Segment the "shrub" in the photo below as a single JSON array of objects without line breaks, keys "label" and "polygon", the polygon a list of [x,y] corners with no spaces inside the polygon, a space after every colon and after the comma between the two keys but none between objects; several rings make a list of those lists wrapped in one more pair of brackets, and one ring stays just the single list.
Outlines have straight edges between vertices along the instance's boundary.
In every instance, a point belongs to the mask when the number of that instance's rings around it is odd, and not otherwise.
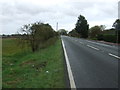
[{"label": "shrub", "polygon": [[117,39],[116,35],[112,35],[102,34],[104,35],[101,34],[97,36],[98,41],[99,40],[103,40],[109,42],[113,42],[114,44],[117,40]]},{"label": "shrub", "polygon": [[48,40],[49,39],[53,37],[54,37],[55,33],[55,32],[49,24],[45,24],[40,22],[35,23],[26,25],[24,25],[21,29],[21,30],[23,34],[20,38],[20,42],[21,40],[20,44],[22,44],[22,42],[24,42],[28,44],[31,48],[33,52],[37,51],[40,45],[41,44]]},{"label": "shrub", "polygon": [[114,42],[115,44],[116,40],[116,36],[114,35],[103,35],[103,39],[106,41],[110,42]]},{"label": "shrub", "polygon": [[103,40],[103,34],[98,34],[96,38],[98,39],[96,40]]}]

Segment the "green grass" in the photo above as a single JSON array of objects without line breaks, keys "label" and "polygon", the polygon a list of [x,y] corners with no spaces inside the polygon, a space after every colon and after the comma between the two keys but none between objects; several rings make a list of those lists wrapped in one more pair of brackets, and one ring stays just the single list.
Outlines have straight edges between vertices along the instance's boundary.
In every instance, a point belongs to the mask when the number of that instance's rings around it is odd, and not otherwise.
[{"label": "green grass", "polygon": [[[62,51],[61,42],[59,38],[54,44],[49,46],[34,53],[33,54],[30,50],[30,48],[25,48],[21,49],[15,42],[17,41],[14,39],[4,39],[2,40],[3,44],[2,48],[3,50],[2,56],[3,70],[3,74],[2,72],[3,78],[2,82],[3,88],[65,88],[64,70],[64,66],[63,62]],[[54,40],[50,39],[48,43]]]}]

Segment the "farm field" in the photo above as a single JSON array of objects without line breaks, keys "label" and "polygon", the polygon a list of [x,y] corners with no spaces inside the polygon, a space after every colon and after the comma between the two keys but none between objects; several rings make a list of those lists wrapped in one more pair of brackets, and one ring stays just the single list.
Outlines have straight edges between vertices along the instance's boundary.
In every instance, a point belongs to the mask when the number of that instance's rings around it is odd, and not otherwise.
[{"label": "farm field", "polygon": [[[2,79],[2,87],[5,88],[63,88],[65,87],[64,70],[64,63],[63,59],[61,43],[60,39],[59,39],[53,44],[34,53],[31,52],[29,47],[24,48],[20,48],[18,44],[15,42],[17,42],[16,39],[11,39],[7,38],[9,39],[3,39],[2,42]],[[52,41],[52,39],[45,43],[49,44],[47,43],[54,41],[54,38]]]}]

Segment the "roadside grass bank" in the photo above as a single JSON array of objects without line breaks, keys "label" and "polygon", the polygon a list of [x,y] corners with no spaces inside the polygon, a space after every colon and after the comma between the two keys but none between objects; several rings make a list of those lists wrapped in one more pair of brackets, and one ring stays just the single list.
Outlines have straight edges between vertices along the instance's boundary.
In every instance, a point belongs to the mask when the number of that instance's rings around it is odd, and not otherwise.
[{"label": "roadside grass bank", "polygon": [[[2,55],[2,87],[5,88],[65,88],[65,84],[64,69],[64,63],[62,53],[62,49],[61,42],[59,38],[53,38],[49,40],[42,46],[40,46],[44,48],[34,53],[31,52],[29,47],[22,48],[22,49],[15,43],[16,41],[16,39],[3,39],[2,42],[2,50],[3,48]],[[55,41],[56,39],[56,43]],[[49,45],[51,46],[48,46]]]}]

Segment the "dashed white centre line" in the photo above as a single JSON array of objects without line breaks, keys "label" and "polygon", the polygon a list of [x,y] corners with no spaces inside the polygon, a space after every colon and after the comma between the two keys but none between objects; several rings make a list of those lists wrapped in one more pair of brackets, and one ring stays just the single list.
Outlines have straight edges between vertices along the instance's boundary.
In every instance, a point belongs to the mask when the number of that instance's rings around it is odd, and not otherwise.
[{"label": "dashed white centre line", "polygon": [[82,42],[78,42],[82,44],[84,43]]},{"label": "dashed white centre line", "polygon": [[83,44],[83,42],[79,42],[78,40],[73,40],[80,43],[81,44]]},{"label": "dashed white centre line", "polygon": [[120,57],[110,53],[108,53],[109,55],[114,57],[118,59],[120,59]]},{"label": "dashed white centre line", "polygon": [[100,50],[99,49],[90,45],[87,45],[87,46],[96,50]]}]

